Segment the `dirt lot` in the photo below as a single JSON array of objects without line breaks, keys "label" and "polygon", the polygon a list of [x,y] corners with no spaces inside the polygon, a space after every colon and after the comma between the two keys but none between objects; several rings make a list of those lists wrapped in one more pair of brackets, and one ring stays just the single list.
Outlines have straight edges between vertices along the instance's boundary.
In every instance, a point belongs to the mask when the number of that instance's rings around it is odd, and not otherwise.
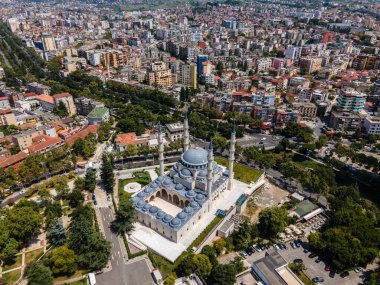
[{"label": "dirt lot", "polygon": [[254,193],[251,198],[253,200],[247,202],[247,207],[244,212],[244,216],[245,215],[250,218],[251,223],[256,223],[258,219],[258,216],[261,210],[284,202],[290,200],[287,198],[290,193],[270,183],[271,182],[267,181],[264,188],[263,188]]}]

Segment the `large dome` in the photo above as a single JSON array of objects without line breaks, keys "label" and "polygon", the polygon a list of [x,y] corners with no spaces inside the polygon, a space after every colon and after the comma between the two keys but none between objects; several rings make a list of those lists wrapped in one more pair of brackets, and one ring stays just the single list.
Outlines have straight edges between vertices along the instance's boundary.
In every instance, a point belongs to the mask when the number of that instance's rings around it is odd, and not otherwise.
[{"label": "large dome", "polygon": [[181,157],[183,162],[184,162],[190,165],[194,165],[198,166],[199,165],[203,165],[207,164],[207,158],[208,154],[207,151],[201,148],[192,149],[194,148],[190,149],[187,150],[187,151],[183,153]]}]

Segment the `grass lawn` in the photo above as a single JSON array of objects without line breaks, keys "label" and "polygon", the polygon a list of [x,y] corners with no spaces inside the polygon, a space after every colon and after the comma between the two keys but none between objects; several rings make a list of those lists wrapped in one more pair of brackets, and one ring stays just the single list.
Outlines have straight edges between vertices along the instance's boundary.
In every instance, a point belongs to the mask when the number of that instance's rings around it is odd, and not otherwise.
[{"label": "grass lawn", "polygon": [[43,248],[42,248],[26,253],[25,256],[25,262],[26,264],[30,263],[35,260],[39,258],[43,253]]},{"label": "grass lawn", "polygon": [[[65,281],[65,280],[79,277],[80,277],[87,273],[83,270],[77,270],[73,275],[69,276],[61,276],[54,278],[54,282]],[[67,283],[70,284],[81,284],[83,283]],[[83,280],[79,281],[81,282]]]},{"label": "grass lawn", "polygon": [[145,171],[141,171],[139,172],[135,172],[133,173],[135,177],[130,179],[121,179],[119,180],[118,189],[119,200],[122,201],[123,199],[127,199],[131,197],[133,195],[130,193],[125,192],[123,187],[129,183],[135,182],[139,183],[143,187],[151,182],[151,179],[149,173]]},{"label": "grass lawn", "polygon": [[214,228],[220,221],[221,219],[223,219],[218,216],[216,216],[211,222],[200,234],[192,243],[188,248],[188,250],[190,250],[194,247],[198,247],[201,243],[206,237]]},{"label": "grass lawn", "polygon": [[[258,180],[262,173],[262,171],[255,169],[236,163],[234,163],[234,178],[245,183],[250,183]],[[228,168],[228,160],[224,158],[218,157],[216,157],[215,160],[217,163]]]},{"label": "grass lawn", "polygon": [[299,272],[301,273],[297,275],[300,279],[305,285],[315,285],[315,283],[302,271],[303,272]]},{"label": "grass lawn", "polygon": [[8,273],[3,274],[3,280],[2,280],[4,285],[10,285],[15,284],[15,283],[19,278],[21,273],[21,269],[17,269],[17,270],[12,271]]},{"label": "grass lawn", "polygon": [[20,267],[22,263],[22,255],[20,254],[21,255],[16,255],[15,259],[11,262],[4,265],[3,267],[3,271],[5,271],[15,268]]},{"label": "grass lawn", "polygon": [[289,155],[295,163],[305,168],[317,169],[321,168],[326,167],[321,164],[317,163],[317,162],[307,158],[301,155],[292,153],[293,154],[289,154]]}]

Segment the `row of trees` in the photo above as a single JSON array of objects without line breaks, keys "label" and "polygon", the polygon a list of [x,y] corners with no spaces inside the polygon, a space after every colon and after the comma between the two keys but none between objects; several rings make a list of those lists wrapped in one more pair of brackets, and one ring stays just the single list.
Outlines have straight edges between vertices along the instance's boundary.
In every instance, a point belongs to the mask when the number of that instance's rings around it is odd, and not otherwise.
[{"label": "row of trees", "polygon": [[112,154],[104,153],[102,157],[101,176],[101,178],[103,182],[105,190],[109,193],[112,193],[115,182],[114,171],[114,158]]}]

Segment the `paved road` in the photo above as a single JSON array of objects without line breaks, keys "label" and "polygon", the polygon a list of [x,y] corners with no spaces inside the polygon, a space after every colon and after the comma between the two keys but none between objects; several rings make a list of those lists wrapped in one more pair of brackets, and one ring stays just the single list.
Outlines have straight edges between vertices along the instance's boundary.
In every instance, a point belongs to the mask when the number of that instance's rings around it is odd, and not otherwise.
[{"label": "paved road", "polygon": [[266,150],[270,150],[273,149],[282,141],[283,137],[278,135],[274,136],[273,135],[259,134],[245,134],[243,138],[237,139],[238,144],[242,146],[242,147],[253,146],[260,147],[264,146]]}]

